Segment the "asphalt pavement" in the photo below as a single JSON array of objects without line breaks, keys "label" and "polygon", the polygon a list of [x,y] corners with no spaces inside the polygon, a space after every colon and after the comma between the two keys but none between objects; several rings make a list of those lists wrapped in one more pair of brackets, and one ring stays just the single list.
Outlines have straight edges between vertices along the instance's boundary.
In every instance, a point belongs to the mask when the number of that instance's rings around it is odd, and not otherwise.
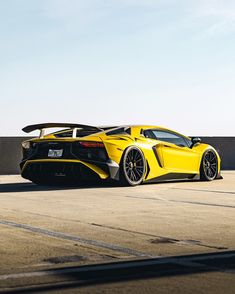
[{"label": "asphalt pavement", "polygon": [[78,186],[38,186],[17,176],[0,176],[0,293],[180,293],[235,293],[235,171],[222,171],[223,179],[210,182],[190,181],[183,181],[141,185],[136,187],[121,187],[110,184],[102,184]]}]

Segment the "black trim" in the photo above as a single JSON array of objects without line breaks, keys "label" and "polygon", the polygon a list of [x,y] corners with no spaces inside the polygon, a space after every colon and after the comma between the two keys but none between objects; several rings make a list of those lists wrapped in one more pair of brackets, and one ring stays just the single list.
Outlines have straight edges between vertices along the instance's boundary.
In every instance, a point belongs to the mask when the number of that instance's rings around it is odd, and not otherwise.
[{"label": "black trim", "polygon": [[147,183],[156,182],[161,182],[166,180],[170,180],[185,179],[195,179],[200,175],[195,174],[181,173],[168,173],[168,174],[156,177],[149,180],[144,181]]},{"label": "black trim", "polygon": [[30,180],[34,182],[47,180],[49,182],[55,179],[63,181],[64,180],[71,180],[76,181],[83,180],[81,181],[88,180],[96,180],[100,179],[98,174],[92,170],[88,167],[81,163],[71,162],[67,162],[63,161],[61,162],[55,161],[57,162],[32,162],[28,164],[25,168],[22,173],[22,177]]},{"label": "black trim", "polygon": [[106,133],[107,136],[121,134],[126,134],[131,135],[131,128],[129,127],[121,127],[117,128],[107,132]]},{"label": "black trim", "polygon": [[[35,181],[34,180],[36,176],[42,178],[44,174],[45,177],[50,176],[53,178],[61,176],[53,175],[53,171],[55,174],[61,172],[61,169],[66,171],[68,174],[63,177],[74,179],[80,178],[83,179],[87,177],[87,171],[83,175],[82,170],[84,171],[90,170],[90,174],[94,174],[99,177],[97,173],[85,165],[81,162],[67,162],[61,159],[61,162],[55,161],[47,161],[37,162],[31,161],[23,170],[24,164],[27,164],[27,160],[20,162],[20,166],[22,170],[23,168],[22,177]],[[98,167],[108,174],[110,179],[119,180],[119,165],[115,162],[109,159],[107,162],[101,162],[89,160],[83,160],[83,161],[94,165]],[[35,169],[30,167],[35,166]]]},{"label": "black trim", "polygon": [[[80,160],[85,161],[85,160],[93,162],[105,162],[109,159],[107,152],[105,148],[96,148],[82,147],[78,144],[85,141],[79,141],[71,142],[59,140],[48,141],[44,141],[46,140],[38,142],[31,142],[31,147],[27,150],[23,148],[23,157],[22,161],[40,159],[49,159],[48,154],[49,149],[63,149],[63,154],[59,159],[76,159]],[[102,151],[103,157],[98,157],[100,156],[99,152]],[[88,154],[89,152],[93,157],[89,159]],[[93,142],[92,140],[88,142]]]},{"label": "black trim", "polygon": [[149,164],[147,160],[146,161],[146,172],[145,179],[148,177],[150,170]]},{"label": "black trim", "polygon": [[156,149],[156,146],[153,146],[152,148],[157,160],[158,164],[161,168],[163,167],[160,161],[160,159]]},{"label": "black trim", "polygon": [[91,126],[82,124],[64,123],[42,123],[40,124],[30,125],[23,128],[22,130],[27,133],[29,133],[35,130],[38,130],[48,128],[60,127],[71,128],[80,128],[88,130],[98,130],[102,131],[102,129],[94,126]]}]

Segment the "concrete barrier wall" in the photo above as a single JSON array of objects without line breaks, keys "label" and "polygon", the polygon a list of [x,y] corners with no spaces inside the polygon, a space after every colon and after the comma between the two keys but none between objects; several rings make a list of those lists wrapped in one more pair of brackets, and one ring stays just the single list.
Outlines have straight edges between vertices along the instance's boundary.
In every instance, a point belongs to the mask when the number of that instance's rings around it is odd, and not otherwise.
[{"label": "concrete barrier wall", "polygon": [[9,174],[17,174],[20,172],[19,165],[19,161],[20,163],[22,157],[21,154],[21,142],[28,139],[30,137],[0,137],[0,175]]},{"label": "concrete barrier wall", "polygon": [[[0,137],[0,175],[9,174],[18,174],[20,171],[19,167],[19,163],[21,159],[21,142],[30,138],[28,137]],[[235,137],[201,137],[203,142],[210,144],[216,148],[220,155],[222,159],[222,169],[229,170],[235,169]]]},{"label": "concrete barrier wall", "polygon": [[201,137],[202,141],[202,142],[207,143],[213,146],[217,151],[220,155],[222,160],[222,164],[221,168],[225,170],[235,170],[235,137]]}]

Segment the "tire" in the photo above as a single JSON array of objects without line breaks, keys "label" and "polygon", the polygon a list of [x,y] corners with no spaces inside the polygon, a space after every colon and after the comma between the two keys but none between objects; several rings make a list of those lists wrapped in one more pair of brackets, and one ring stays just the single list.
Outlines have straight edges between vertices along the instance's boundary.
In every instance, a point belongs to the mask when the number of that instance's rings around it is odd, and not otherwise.
[{"label": "tire", "polygon": [[124,152],[121,165],[121,169],[120,178],[121,184],[131,186],[135,186],[141,184],[144,178],[146,169],[146,162],[143,153],[139,148],[134,146],[129,146]]},{"label": "tire", "polygon": [[200,172],[200,179],[203,181],[210,181],[214,180],[217,176],[218,172],[218,161],[217,156],[214,150],[210,149],[204,153],[201,161]]}]

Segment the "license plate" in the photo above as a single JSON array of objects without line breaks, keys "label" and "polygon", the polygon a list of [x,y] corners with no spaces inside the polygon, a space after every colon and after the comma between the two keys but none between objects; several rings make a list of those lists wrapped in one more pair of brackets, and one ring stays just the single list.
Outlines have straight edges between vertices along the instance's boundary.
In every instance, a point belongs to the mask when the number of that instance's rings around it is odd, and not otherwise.
[{"label": "license plate", "polygon": [[48,157],[54,158],[58,158],[62,157],[63,151],[63,149],[56,150],[50,149],[49,149],[48,153]]}]

